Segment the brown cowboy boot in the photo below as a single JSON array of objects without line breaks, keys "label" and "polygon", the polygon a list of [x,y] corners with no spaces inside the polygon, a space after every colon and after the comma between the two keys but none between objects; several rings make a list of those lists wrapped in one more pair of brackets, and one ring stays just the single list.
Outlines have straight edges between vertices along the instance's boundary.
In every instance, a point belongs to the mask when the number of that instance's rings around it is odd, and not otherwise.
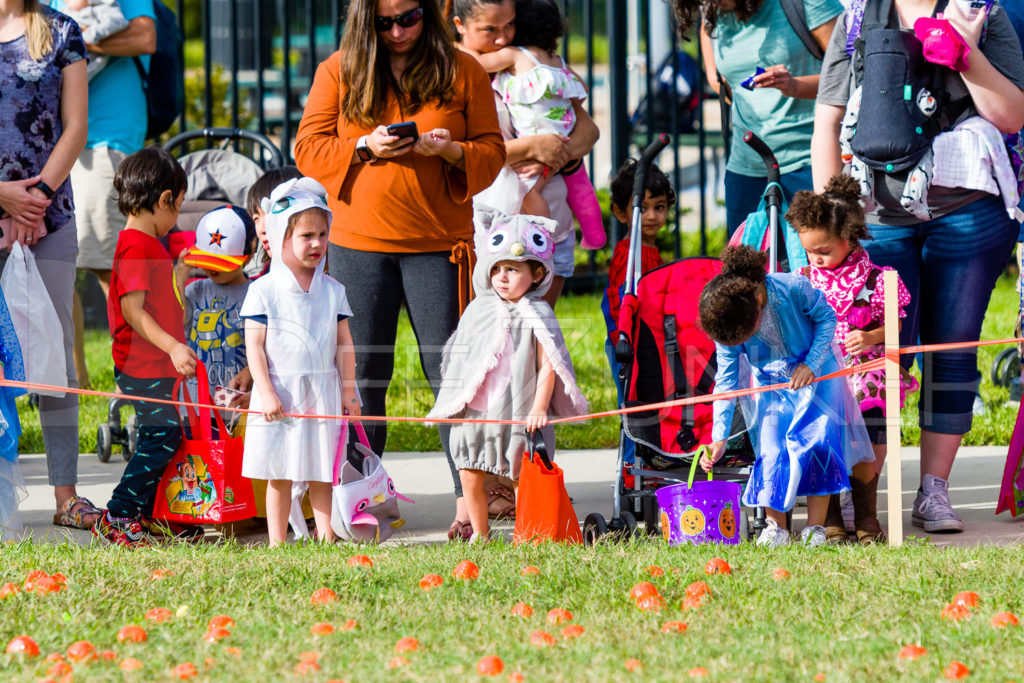
[{"label": "brown cowboy boot", "polygon": [[828,542],[833,544],[838,543],[844,543],[849,540],[842,514],[842,508],[839,494],[832,494],[829,498],[829,503],[826,515],[825,523],[826,537]]},{"label": "brown cowboy boot", "polygon": [[877,518],[877,489],[879,476],[877,473],[869,483],[863,483],[851,477],[852,496],[854,507],[855,526],[857,537],[860,543],[866,545],[877,542],[882,543],[886,542],[886,537]]}]

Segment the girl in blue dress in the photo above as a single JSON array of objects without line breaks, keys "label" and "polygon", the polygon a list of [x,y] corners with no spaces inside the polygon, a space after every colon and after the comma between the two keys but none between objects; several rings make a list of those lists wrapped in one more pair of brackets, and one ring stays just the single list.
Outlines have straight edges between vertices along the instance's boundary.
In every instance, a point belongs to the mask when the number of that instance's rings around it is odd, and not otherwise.
[{"label": "girl in blue dress", "polygon": [[[700,298],[700,324],[717,345],[716,393],[788,382],[789,387],[740,399],[758,456],[743,495],[743,505],[766,508],[767,525],[756,542],[773,548],[791,542],[785,514],[793,508],[797,496],[807,496],[808,523],[801,536],[801,542],[812,547],[826,543],[824,524],[830,495],[850,489],[848,474],[854,463],[874,460],[868,436],[845,378],[814,382],[815,378],[840,370],[844,367],[832,342],[837,317],[822,293],[800,274],[765,274],[766,254],[746,247],[729,247],[723,254],[724,270],[705,287]],[[736,403],[732,400],[715,401],[711,450],[700,462],[706,471],[724,454]]]}]

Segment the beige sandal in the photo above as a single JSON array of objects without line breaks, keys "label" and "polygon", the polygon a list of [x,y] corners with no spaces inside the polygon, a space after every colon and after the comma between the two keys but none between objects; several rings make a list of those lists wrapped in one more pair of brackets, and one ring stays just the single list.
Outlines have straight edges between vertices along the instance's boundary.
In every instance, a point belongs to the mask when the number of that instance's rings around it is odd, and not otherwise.
[{"label": "beige sandal", "polygon": [[[94,504],[86,498],[78,496],[68,498],[53,517],[53,525],[86,530],[92,529],[93,524],[85,522],[85,515],[101,515],[103,510],[96,508]],[[74,509],[79,506],[77,510]]]}]

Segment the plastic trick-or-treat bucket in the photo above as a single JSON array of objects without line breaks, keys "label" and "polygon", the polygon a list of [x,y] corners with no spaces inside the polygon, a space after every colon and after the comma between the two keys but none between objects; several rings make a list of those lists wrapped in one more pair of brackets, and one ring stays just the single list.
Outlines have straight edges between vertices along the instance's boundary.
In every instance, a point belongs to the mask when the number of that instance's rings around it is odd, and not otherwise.
[{"label": "plastic trick-or-treat bucket", "polygon": [[740,508],[741,485],[735,482],[713,481],[709,472],[707,481],[694,481],[697,463],[704,449],[693,456],[688,482],[662,487],[655,492],[660,509],[660,521],[663,536],[669,545],[712,543],[737,544],[741,541],[739,519],[742,512]]}]

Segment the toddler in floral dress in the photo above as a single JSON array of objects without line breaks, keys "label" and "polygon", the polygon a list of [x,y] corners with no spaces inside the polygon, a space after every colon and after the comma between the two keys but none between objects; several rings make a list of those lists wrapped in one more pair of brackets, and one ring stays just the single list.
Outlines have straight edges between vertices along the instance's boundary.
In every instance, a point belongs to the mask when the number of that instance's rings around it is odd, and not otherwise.
[{"label": "toddler in floral dress", "polygon": [[[795,228],[808,255],[809,265],[800,270],[824,296],[836,313],[837,323],[834,339],[844,356],[847,367],[857,367],[863,363],[883,357],[883,345],[885,333],[883,271],[893,269],[874,265],[858,240],[868,237],[859,184],[853,178],[839,175],[829,181],[823,194],[801,191],[795,195],[786,218]],[[885,376],[882,370],[855,372],[850,379],[874,448],[876,461],[859,463],[852,468],[851,484],[856,535],[861,544],[885,539],[877,519],[876,504],[878,478],[886,453],[885,412]],[[845,540],[847,536],[837,495],[832,496],[826,521],[826,534],[830,540]],[[900,388],[901,407],[907,393],[917,390],[917,381],[901,367]],[[898,278],[899,317],[906,317],[905,308],[910,302],[910,293]]]},{"label": "toddler in floral dress", "polygon": [[[516,0],[516,32],[513,45],[487,54],[472,53],[489,73],[497,73],[491,84],[507,107],[518,137],[553,134],[568,138],[577,123],[574,106],[587,98],[587,91],[579,77],[568,67],[557,53],[560,39],[565,34],[565,23],[558,5],[554,0]],[[602,248],[607,238],[596,194],[580,158],[574,159],[561,169],[552,169],[562,175],[567,187],[567,202],[581,228],[584,248]],[[528,181],[533,186],[525,189],[522,213],[550,217],[550,212],[540,194],[550,175],[546,167],[543,174]]]}]

